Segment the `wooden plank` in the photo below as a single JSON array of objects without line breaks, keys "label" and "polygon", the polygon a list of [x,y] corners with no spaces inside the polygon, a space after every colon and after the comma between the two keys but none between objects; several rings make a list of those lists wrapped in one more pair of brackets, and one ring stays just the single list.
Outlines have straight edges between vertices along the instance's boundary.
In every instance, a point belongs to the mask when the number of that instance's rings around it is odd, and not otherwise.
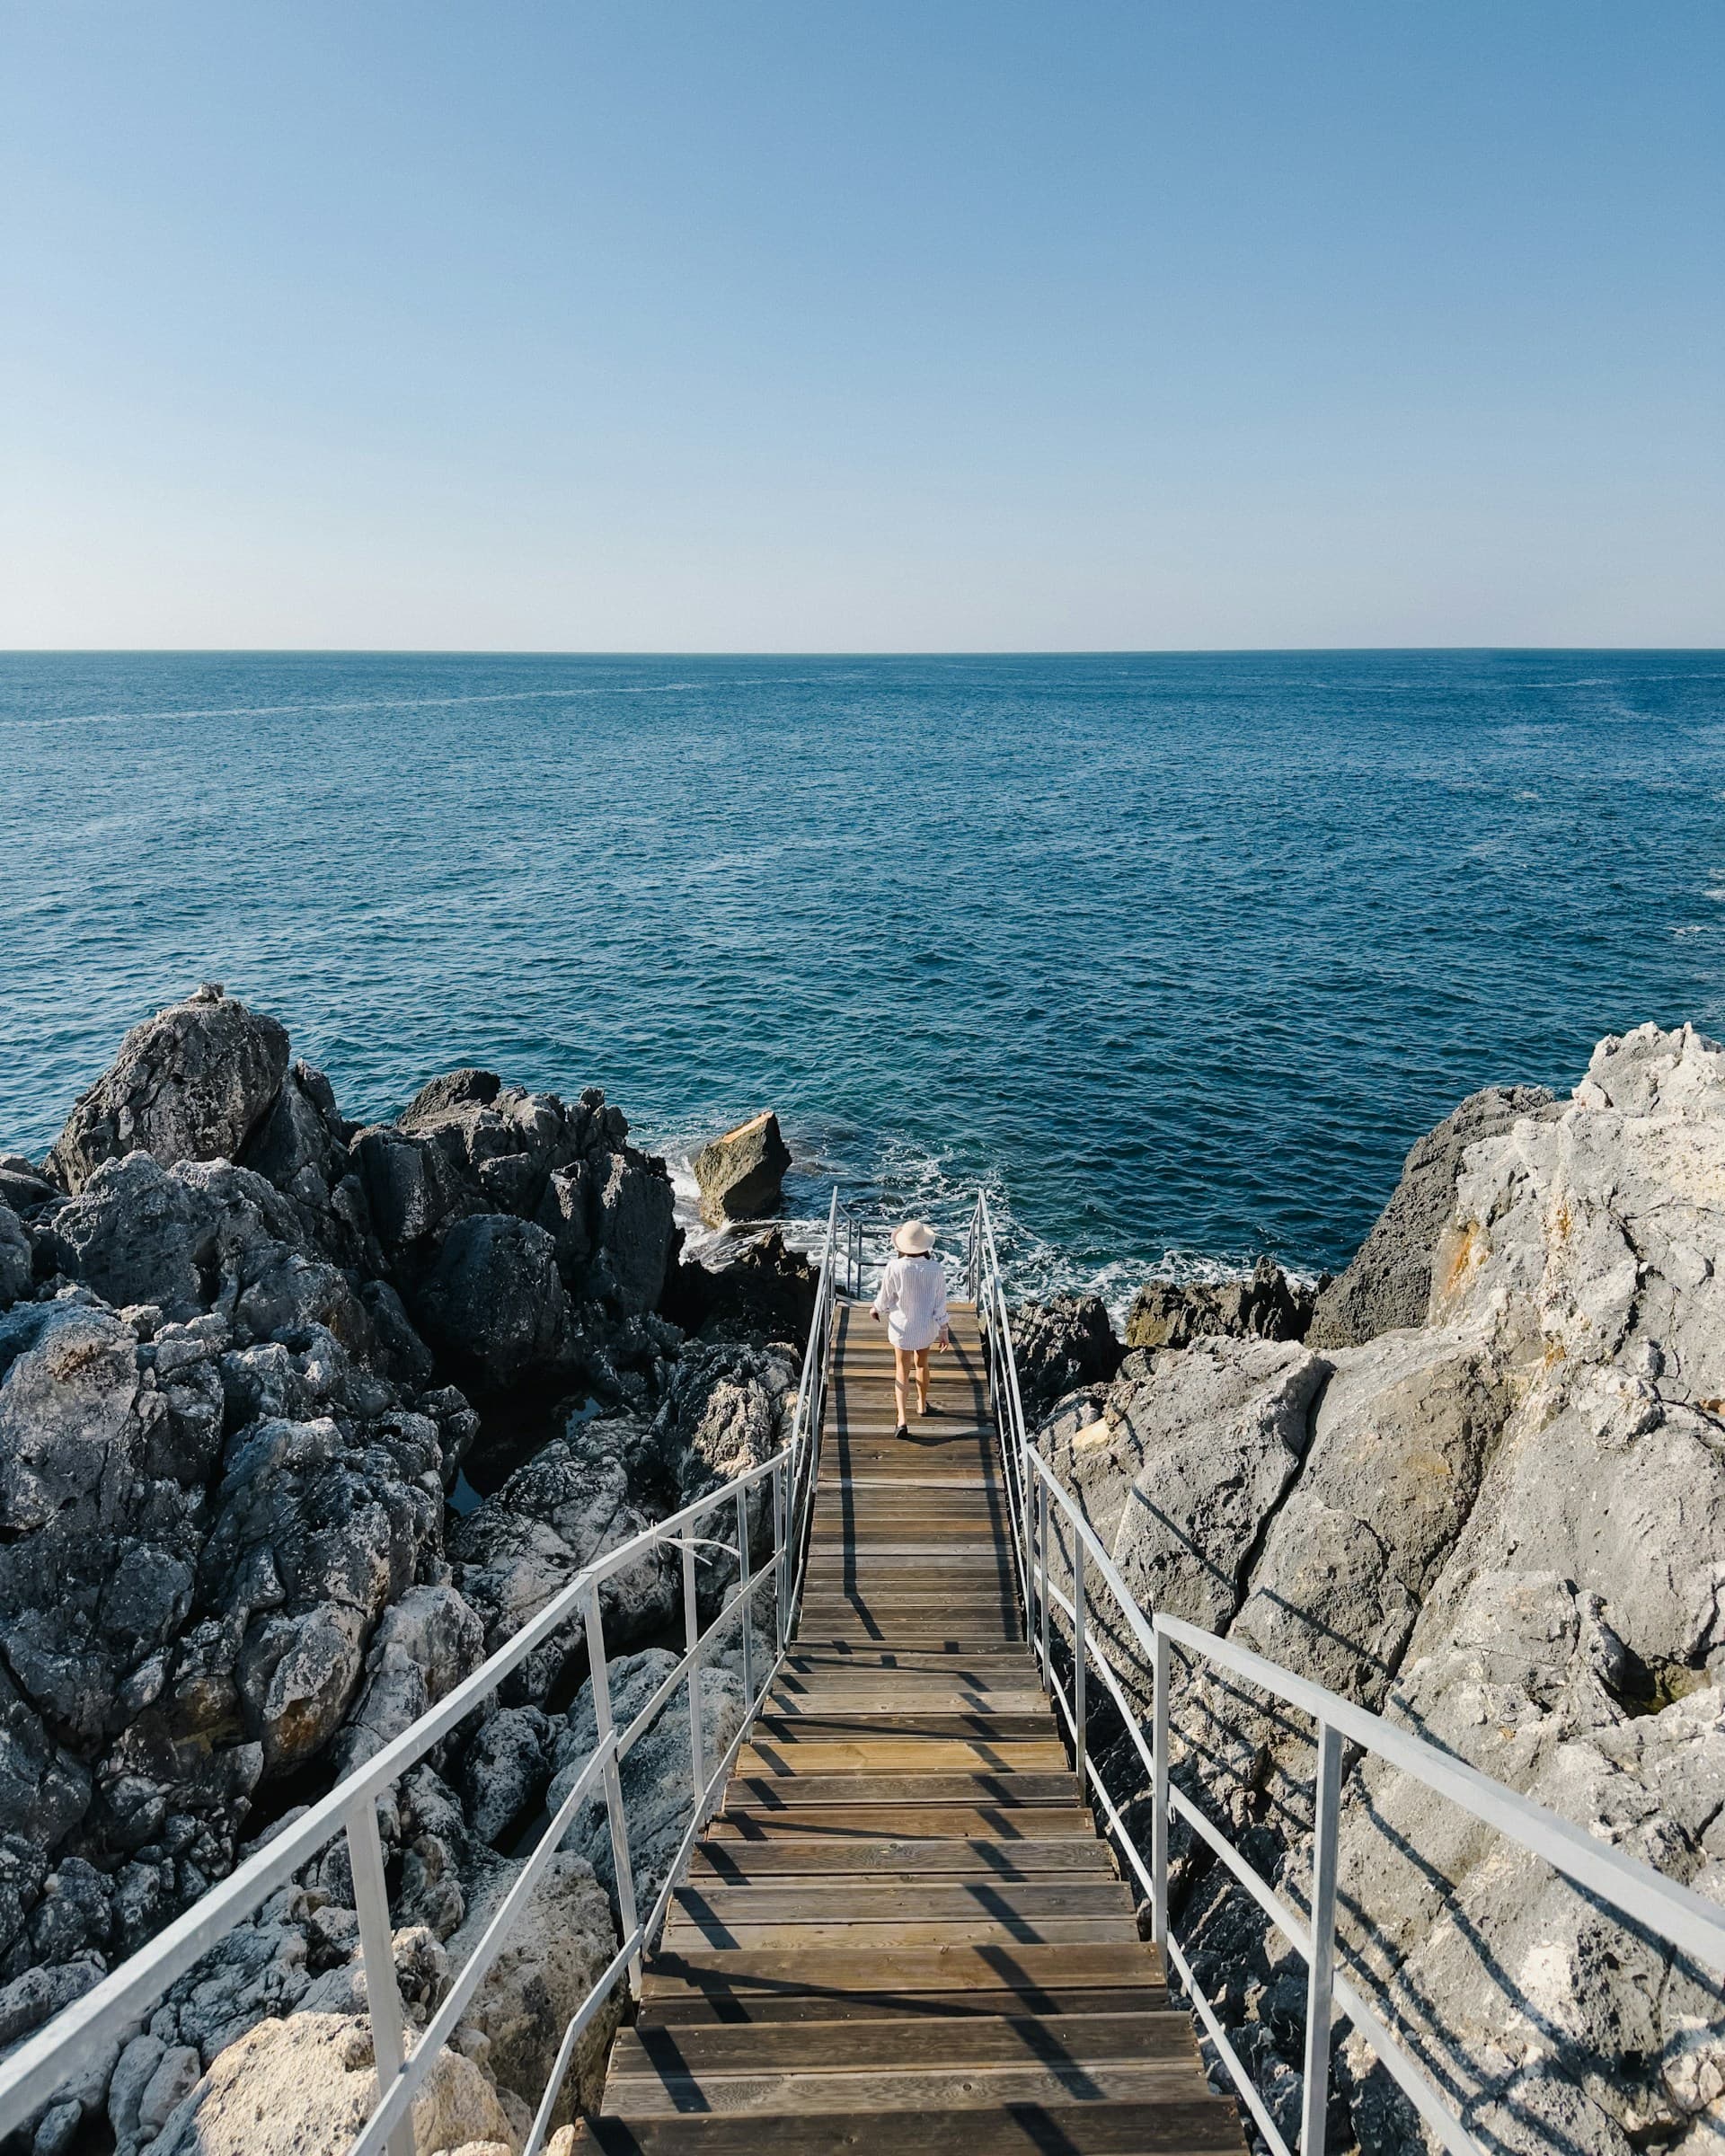
[{"label": "wooden plank", "polygon": [[951,2156],[955,2147],[972,2156],[1209,2156],[1209,2152],[1242,2152],[1243,2144],[1234,2104],[1208,2096],[1181,2101],[1117,2100],[1052,2109],[1037,2104],[983,2113],[970,2107],[771,2117],[756,2114],[626,2119],[605,2116],[588,2121],[584,2130],[601,2156],[682,2156],[683,2152],[701,2152],[703,2156]]},{"label": "wooden plank", "polygon": [[1100,1941],[1130,1943],[1139,1936],[1136,1918],[1084,1918],[987,1919],[976,1917],[916,1922],[876,1923],[839,1919],[779,1924],[737,1922],[721,1925],[675,1920],[667,1924],[662,1950],[668,1954],[710,1946],[725,1951],[804,1953],[833,1951],[842,1956],[878,1941],[881,1950],[942,1947],[1009,1949],[1019,1947],[1092,1946]]},{"label": "wooden plank", "polygon": [[783,1991],[739,1993],[689,1988],[668,1993],[641,2006],[638,2028],[775,2028],[812,2023],[829,2027],[888,2021],[955,2022],[973,2027],[1001,2018],[1050,2015],[1143,2014],[1167,2010],[1166,1993],[1160,1985],[1088,1988],[1067,1993],[1049,1984],[1031,1996],[1005,1987],[923,1993],[900,1989],[879,1995]]},{"label": "wooden plank", "polygon": [[897,1837],[932,1840],[971,1840],[986,1835],[1003,1848],[1052,1839],[1094,1840],[1092,1815],[1078,1804],[1074,1783],[1061,1802],[1013,1806],[954,1803],[919,1806],[901,1804],[887,1820],[877,1805],[835,1803],[824,1790],[820,1803],[811,1801],[806,1789],[799,1788],[795,1800],[752,1808],[741,1803],[718,1816],[709,1832],[718,1841],[813,1841],[831,1847],[880,1839],[884,1828]]},{"label": "wooden plank", "polygon": [[763,1773],[734,1776],[727,1792],[724,1810],[729,1816],[742,1809],[774,1810],[816,1801],[828,1805],[916,1807],[938,1804],[1044,1807],[1068,1800],[1076,1806],[1076,1786],[1070,1772],[986,1771],[966,1773],[834,1773],[805,1778]]},{"label": "wooden plank", "polygon": [[1115,1878],[1107,1846],[1091,1838],[1011,1842],[950,1837],[918,1841],[898,1836],[834,1846],[819,1840],[785,1837],[758,1843],[704,1839],[692,1860],[691,1883],[714,1885],[757,1880],[771,1884],[792,1878],[840,1879],[849,1878],[973,1876],[1012,1883],[1072,1877]]},{"label": "wooden plank", "polygon": [[1046,1710],[1009,1713],[980,1710],[927,1712],[911,1709],[857,1710],[847,1714],[836,1707],[789,1715],[774,1712],[756,1719],[754,1743],[774,1745],[815,1740],[834,1741],[933,1738],[991,1743],[1047,1740],[1049,1725]]},{"label": "wooden plank", "polygon": [[1004,2107],[1045,2106],[1064,2118],[1067,2107],[1112,2100],[1169,2101],[1201,2099],[1208,2091],[1196,2058],[1093,2062],[1086,2063],[986,2063],[917,2069],[889,2066],[828,2073],[817,2068],[774,2072],[764,2067],[727,2074],[644,2071],[633,2074],[614,2072],[606,2094],[606,2109],[632,2119],[709,2115],[722,2116],[793,2114],[800,2117],[963,2107],[967,2116]]},{"label": "wooden plank", "polygon": [[704,2074],[818,2067],[829,2072],[866,2071],[879,2067],[1008,2064],[1046,2060],[1065,2063],[1185,2060],[1196,2063],[1196,2047],[1188,2016],[1175,2009],[1144,2012],[938,2019],[868,2019],[827,2023],[790,2022],[756,2028],[703,2025],[620,2029],[613,2065],[629,2074],[696,2072]]},{"label": "wooden plank", "polygon": [[1060,1773],[1067,1765],[1064,1748],[1050,1736],[1036,1740],[990,1741],[916,1736],[871,1739],[829,1739],[812,1737],[780,1742],[762,1738],[743,1746],[735,1770],[739,1778],[871,1775],[924,1775],[986,1772],[1006,1774],[1034,1772]]},{"label": "wooden plank", "polygon": [[898,1922],[907,1919],[934,1921],[985,1915],[993,1919],[1080,1916],[1131,1917],[1134,1905],[1124,1886],[1115,1878],[1008,1884],[991,1875],[972,1880],[862,1880],[849,1875],[833,1883],[809,1882],[686,1885],[674,1893],[672,1910],[691,1922],[801,1922],[808,1919],[830,1922],[836,1911],[848,1920],[866,1923]]},{"label": "wooden plank", "polygon": [[1011,1988],[1029,2000],[1051,1984],[1065,1993],[1162,1983],[1161,1956],[1146,1942],[1117,1942],[999,1947],[958,1944],[885,1948],[861,1947],[812,1951],[691,1949],[659,1955],[644,1975],[643,2000],[677,1987],[743,1992],[818,1992],[833,1995],[886,1995],[900,1989],[918,1993]]}]

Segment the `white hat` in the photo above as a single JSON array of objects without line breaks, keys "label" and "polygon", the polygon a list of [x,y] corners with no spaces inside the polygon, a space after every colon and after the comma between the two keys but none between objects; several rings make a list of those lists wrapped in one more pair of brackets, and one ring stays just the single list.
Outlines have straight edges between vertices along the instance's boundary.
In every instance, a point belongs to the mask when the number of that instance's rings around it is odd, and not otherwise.
[{"label": "white hat", "polygon": [[893,1241],[896,1249],[905,1255],[924,1255],[933,1250],[936,1239],[936,1231],[927,1222],[912,1220],[902,1224],[894,1233]]}]

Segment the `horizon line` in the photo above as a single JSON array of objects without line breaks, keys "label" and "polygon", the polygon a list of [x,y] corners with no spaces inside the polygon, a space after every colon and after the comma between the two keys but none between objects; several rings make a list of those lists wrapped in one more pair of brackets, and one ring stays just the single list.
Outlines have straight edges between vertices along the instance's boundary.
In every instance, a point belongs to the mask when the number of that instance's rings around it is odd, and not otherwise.
[{"label": "horizon line", "polygon": [[465,658],[727,659],[1100,658],[1387,655],[1659,654],[1725,657],[1725,643],[1483,643],[1029,647],[804,648],[616,648],[518,645],[0,645],[0,658]]}]

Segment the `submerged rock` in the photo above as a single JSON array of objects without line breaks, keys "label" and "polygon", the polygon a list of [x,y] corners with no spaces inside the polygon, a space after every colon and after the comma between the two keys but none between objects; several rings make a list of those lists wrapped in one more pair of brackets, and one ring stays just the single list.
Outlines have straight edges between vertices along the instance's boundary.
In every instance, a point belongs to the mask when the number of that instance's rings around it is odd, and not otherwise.
[{"label": "submerged rock", "polygon": [[692,1162],[703,1218],[715,1226],[763,1216],[775,1209],[780,1202],[783,1179],[792,1162],[775,1113],[767,1109],[702,1147]]}]

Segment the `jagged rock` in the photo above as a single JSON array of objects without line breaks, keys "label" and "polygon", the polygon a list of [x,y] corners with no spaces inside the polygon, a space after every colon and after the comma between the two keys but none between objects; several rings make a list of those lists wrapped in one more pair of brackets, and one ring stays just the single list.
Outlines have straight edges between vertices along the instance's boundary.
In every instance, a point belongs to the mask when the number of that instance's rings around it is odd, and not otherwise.
[{"label": "jagged rock", "polygon": [[80,1190],[102,1162],[142,1148],[163,1164],[236,1158],[274,1104],[288,1065],[288,1035],[274,1020],[253,1012],[216,986],[208,986],[127,1033],[114,1065],[79,1101],[51,1153],[49,1164],[72,1192]]},{"label": "jagged rock", "polygon": [[1307,1339],[1315,1292],[1293,1281],[1268,1257],[1261,1257],[1249,1277],[1218,1284],[1179,1284],[1154,1280],[1139,1289],[1128,1317],[1127,1344],[1129,1348],[1183,1348],[1208,1335],[1296,1341]]},{"label": "jagged rock", "polygon": [[[554,1857],[466,2011],[465,2024],[486,2038],[485,2068],[498,2085],[536,2110],[550,2077],[567,2025],[618,1949],[608,1896],[584,1857],[566,1851]],[[577,2110],[594,2107],[602,2090],[607,2050],[621,2015],[624,1995],[619,1986],[579,2042],[552,2119],[556,2125],[571,2120]],[[447,1943],[452,1974],[458,1974],[510,1884],[513,1868],[500,1869],[488,1892],[474,1896],[463,1927]]]},{"label": "jagged rock", "polygon": [[[693,1804],[693,1773],[687,1684],[677,1686],[659,1713],[623,1761],[619,1771],[629,1827],[630,1858],[639,1910],[647,1910],[659,1889],[687,1828]],[[724,1660],[704,1658],[701,1673],[704,1772],[710,1777],[742,1723],[742,1696],[734,1639]],[[668,1650],[657,1648],[610,1659],[607,1671],[612,1715],[617,1727],[625,1727],[640,1713],[678,1659]],[[597,1745],[597,1713],[591,1679],[582,1686],[554,1743],[554,1772],[545,1801],[553,1811],[562,1804]],[[615,1889],[615,1871],[602,1786],[597,1788],[578,1807],[562,1846],[585,1857],[604,1886]]]},{"label": "jagged rock", "polygon": [[[141,2145],[153,2156],[306,2156],[306,2151],[343,2150],[359,2134],[376,2099],[369,2022],[360,2015],[304,2012],[259,2024],[219,2053],[154,2140]],[[446,2048],[431,2071],[426,2092],[412,2107],[415,2146],[428,2153],[477,2141],[519,2144],[493,2085],[476,2064],[457,2051]]]},{"label": "jagged rock", "polygon": [[457,1777],[472,1831],[479,1840],[494,1844],[506,1831],[542,1800],[550,1778],[553,1724],[536,1707],[522,1706],[504,1708],[482,1723],[463,1757]]},{"label": "jagged rock", "polygon": [[41,1528],[72,1500],[88,1500],[100,1524],[110,1528],[120,1519],[143,1456],[146,1427],[138,1408],[137,1342],[129,1327],[111,1312],[70,1301],[21,1306],[0,1321],[0,1528],[13,1533]]},{"label": "jagged rock", "polygon": [[151,1304],[173,1322],[219,1311],[243,1338],[256,1339],[319,1323],[362,1360],[373,1352],[373,1329],[365,1307],[345,1273],[315,1253],[305,1221],[294,1204],[261,1176],[227,1162],[182,1162],[166,1169],[144,1152],[97,1167],[79,1196],[49,1215],[46,1233],[61,1269],[116,1305]]},{"label": "jagged rock", "polygon": [[[486,1622],[486,1651],[495,1652],[598,1555],[635,1537],[650,1522],[631,1494],[631,1462],[647,1450],[647,1434],[639,1422],[624,1415],[589,1419],[572,1417],[564,1433],[509,1477],[498,1492],[456,1525],[448,1538],[456,1586]],[[669,1619],[675,1590],[668,1557],[659,1555],[639,1559],[602,1583],[602,1605],[609,1639],[623,1643]],[[522,1683],[527,1699],[541,1700],[582,1639],[581,1621],[574,1617],[528,1659]]]},{"label": "jagged rock", "polygon": [[282,1771],[313,1756],[333,1734],[355,1696],[369,1630],[390,1602],[399,1601],[437,1553],[441,1526],[441,1457],[436,1426],[429,1418],[392,1409],[351,1439],[327,1416],[305,1423],[274,1418],[248,1426],[229,1443],[216,1521],[200,1561],[201,1589],[211,1606],[234,1613],[246,1627],[237,1662],[237,1685],[248,1735],[261,1741],[267,1771]]},{"label": "jagged rock", "polygon": [[[772,1457],[788,1441],[799,1374],[795,1354],[783,1346],[687,1344],[668,1371],[664,1399],[653,1425],[653,1436],[679,1508]],[[764,1477],[750,1489],[746,1501],[751,1549],[759,1553],[771,1537],[771,1481]],[[737,1577],[735,1563],[710,1551],[700,1573],[703,1609],[716,1604]],[[715,1509],[701,1531],[719,1540],[735,1535],[735,1514]]]},{"label": "jagged rock", "polygon": [[780,1204],[783,1177],[792,1162],[774,1112],[763,1111],[702,1148],[694,1157],[693,1169],[699,1191],[702,1215],[713,1226],[764,1216]]},{"label": "jagged rock", "polygon": [[1043,1303],[1023,1303],[1011,1312],[1012,1337],[1022,1401],[1027,1418],[1039,1421],[1065,1395],[1079,1388],[1110,1383],[1119,1370],[1124,1352],[1115,1336],[1105,1303],[1097,1295],[1062,1295]]},{"label": "jagged rock", "polygon": [[1374,1709],[1380,1705],[1400,1662],[1421,1601],[1470,1516],[1503,1417],[1504,1401],[1474,1345],[1454,1333],[1424,1331],[1388,1333],[1362,1348],[1337,1351],[1316,1411],[1305,1471],[1270,1526],[1229,1636],[1294,1671]]},{"label": "jagged rock", "polygon": [[483,1210],[482,1201],[446,1151],[434,1141],[384,1125],[359,1129],[349,1149],[367,1202],[368,1215],[385,1254],[399,1269],[421,1263],[448,1224],[465,1214]]},{"label": "jagged rock", "polygon": [[477,1667],[483,1657],[483,1627],[480,1616],[452,1586],[421,1586],[413,1587],[385,1612],[373,1635],[367,1658],[364,1689],[332,1750],[331,1769],[337,1776],[351,1772],[407,1728]]},{"label": "jagged rock", "polygon": [[660,1306],[661,1313],[686,1333],[698,1334],[703,1340],[805,1341],[813,1317],[818,1277],[817,1268],[804,1256],[789,1249],[779,1229],[757,1235],[720,1266],[679,1260],[669,1270]]},{"label": "jagged rock", "polygon": [[0,1198],[0,1312],[5,1309],[29,1292],[32,1277],[33,1256],[31,1241],[17,1214]]},{"label": "jagged rock", "polygon": [[1351,1263],[1319,1296],[1305,1339],[1315,1350],[1359,1345],[1384,1330],[1424,1323],[1431,1294],[1433,1252],[1449,1216],[1465,1149],[1480,1141],[1504,1133],[1523,1118],[1549,1118],[1561,1111],[1554,1096],[1541,1086],[1490,1087],[1469,1097],[1409,1151],[1396,1190]]},{"label": "jagged rock", "polygon": [[659,1300],[671,1255],[674,1232],[674,1195],[664,1161],[626,1149],[610,1155],[603,1175],[597,1180],[597,1254],[589,1271],[589,1286],[626,1316],[652,1312]]},{"label": "jagged rock", "polygon": [[0,1153],[0,1201],[13,1209],[22,1219],[30,1219],[43,1206],[63,1195],[58,1186],[22,1155]]},{"label": "jagged rock", "polygon": [[557,1265],[556,1245],[548,1232],[528,1221],[494,1213],[461,1219],[450,1229],[430,1276],[416,1298],[415,1312],[431,1340],[459,1371],[490,1391],[532,1383],[552,1386],[569,1378],[575,1367],[581,1339],[577,1318]]},{"label": "jagged rock", "polygon": [[[1310,1409],[1330,1368],[1296,1344],[1216,1338],[1185,1350],[1129,1356],[1098,1420],[1054,1438],[1048,1455],[1143,1606],[1217,1631],[1225,1630],[1240,1606],[1245,1568],[1307,1451]],[[1104,1604],[1098,1616],[1106,1626],[1113,1621]]]}]

